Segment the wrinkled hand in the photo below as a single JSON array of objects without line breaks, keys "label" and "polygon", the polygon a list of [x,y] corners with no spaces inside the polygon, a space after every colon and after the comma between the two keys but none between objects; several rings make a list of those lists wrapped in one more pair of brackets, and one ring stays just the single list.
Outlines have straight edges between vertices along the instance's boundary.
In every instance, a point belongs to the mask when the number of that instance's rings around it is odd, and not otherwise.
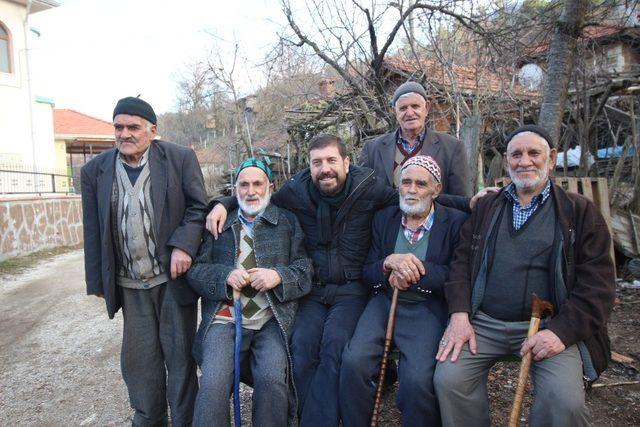
[{"label": "wrinkled hand", "polygon": [[486,187],[477,193],[471,198],[470,203],[470,209],[474,209],[475,205],[477,204],[478,200],[490,193],[495,193],[499,191],[500,191],[500,187]]},{"label": "wrinkled hand", "polygon": [[227,217],[227,212],[225,207],[221,203],[217,203],[211,211],[207,216],[205,226],[208,231],[213,235],[215,240],[217,240],[222,230]]},{"label": "wrinkled hand", "polygon": [[539,361],[543,359],[552,357],[560,353],[566,349],[566,347],[555,333],[547,329],[535,333],[532,337],[526,339],[523,343],[521,348],[520,355],[524,356],[528,351],[532,351],[533,358],[535,361]]},{"label": "wrinkled hand", "polygon": [[405,291],[410,287],[411,283],[410,283],[394,270],[395,271],[392,271],[389,277],[389,283],[393,288],[397,288],[401,291]]},{"label": "wrinkled hand", "polygon": [[387,270],[391,270],[402,277],[405,280],[410,283],[417,283],[426,272],[423,264],[414,254],[392,254],[387,256],[384,262],[384,268]]},{"label": "wrinkled hand", "polygon": [[451,362],[454,363],[457,359],[465,343],[469,341],[469,348],[472,354],[476,354],[477,347],[476,343],[475,334],[470,322],[468,313],[464,312],[452,313],[449,324],[443,335],[436,358],[440,362],[446,361],[448,355],[451,353]]},{"label": "wrinkled hand", "polygon": [[248,270],[250,277],[250,283],[252,288],[261,292],[265,292],[275,287],[280,284],[282,280],[280,276],[277,271],[271,269],[259,268],[253,268]]},{"label": "wrinkled hand", "polygon": [[191,256],[180,248],[174,247],[171,254],[170,270],[171,278],[174,280],[179,276],[183,274],[190,268],[192,261]]},{"label": "wrinkled hand", "polygon": [[229,286],[238,291],[240,291],[246,286],[250,283],[250,275],[246,270],[241,268],[242,269],[236,269],[232,271],[229,274],[226,281]]}]

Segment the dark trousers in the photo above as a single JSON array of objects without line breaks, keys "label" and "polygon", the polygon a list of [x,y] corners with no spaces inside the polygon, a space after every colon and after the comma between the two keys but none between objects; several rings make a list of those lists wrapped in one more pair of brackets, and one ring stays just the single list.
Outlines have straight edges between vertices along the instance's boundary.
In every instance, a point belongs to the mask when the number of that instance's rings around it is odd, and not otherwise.
[{"label": "dark trousers", "polygon": [[171,410],[171,418],[174,426],[185,426],[191,424],[197,388],[196,365],[191,355],[191,349],[195,333],[197,318],[197,305],[182,306],[177,303],[167,288],[167,284],[162,284],[147,290],[122,288],[124,325],[121,359],[122,374],[128,389],[131,407],[135,409],[133,425],[140,426],[150,426],[167,425],[167,399]]},{"label": "dark trousers", "polygon": [[[434,389],[433,378],[436,362],[435,358],[439,341],[446,325],[446,308],[443,302],[434,300],[428,302],[412,303],[400,302],[397,307],[393,341],[400,354],[398,369],[399,390],[397,396],[397,405],[402,415],[402,426],[440,426],[440,415]],[[382,292],[370,299],[362,315],[352,338],[345,348],[340,377],[340,412],[345,427],[362,426],[370,425],[378,376],[384,344],[390,306],[390,298]]]},{"label": "dark trousers", "polygon": [[331,427],[339,425],[338,393],[339,373],[344,347],[352,335],[359,318],[366,304],[367,298],[362,296],[349,296],[347,297],[338,297],[333,304],[325,304],[312,297],[308,297],[301,300],[295,320],[291,346],[294,369],[294,377],[299,399],[300,424],[304,427],[311,426]]}]

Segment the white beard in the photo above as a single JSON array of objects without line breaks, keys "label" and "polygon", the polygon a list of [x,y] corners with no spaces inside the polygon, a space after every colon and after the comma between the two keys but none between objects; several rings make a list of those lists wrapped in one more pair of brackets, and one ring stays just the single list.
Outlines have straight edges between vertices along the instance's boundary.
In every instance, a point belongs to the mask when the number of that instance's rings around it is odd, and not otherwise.
[{"label": "white beard", "polygon": [[399,199],[399,206],[402,212],[408,215],[418,215],[428,213],[431,207],[432,198],[428,197],[419,201],[418,203],[410,204],[406,202],[404,198],[400,194]]},{"label": "white beard", "polygon": [[247,215],[253,217],[259,214],[264,211],[270,202],[271,193],[269,189],[265,194],[260,200],[259,204],[256,206],[250,206],[243,201],[238,195],[237,198],[238,204],[242,212]]},{"label": "white beard", "polygon": [[508,172],[511,179],[517,189],[524,190],[530,190],[534,189],[540,185],[548,179],[549,173],[548,164],[548,160],[543,167],[537,171],[538,176],[534,178],[526,179],[522,179],[518,177],[517,173],[509,168]]}]

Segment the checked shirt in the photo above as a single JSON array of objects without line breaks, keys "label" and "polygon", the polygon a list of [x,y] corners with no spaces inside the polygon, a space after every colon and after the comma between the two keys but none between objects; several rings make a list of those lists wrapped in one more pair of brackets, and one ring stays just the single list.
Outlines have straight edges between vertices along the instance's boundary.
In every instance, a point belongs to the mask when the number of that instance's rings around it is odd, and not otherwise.
[{"label": "checked shirt", "polygon": [[528,205],[524,207],[520,204],[516,191],[515,185],[513,183],[509,184],[504,193],[505,197],[512,202],[513,210],[513,226],[515,230],[519,230],[525,223],[535,212],[550,196],[551,183],[548,179],[546,186],[540,194],[534,197]]}]

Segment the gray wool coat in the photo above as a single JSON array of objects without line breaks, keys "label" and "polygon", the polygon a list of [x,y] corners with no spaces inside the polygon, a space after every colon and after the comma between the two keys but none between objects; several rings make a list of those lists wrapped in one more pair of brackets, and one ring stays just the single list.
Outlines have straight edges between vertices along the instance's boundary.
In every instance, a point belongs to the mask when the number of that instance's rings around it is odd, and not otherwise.
[{"label": "gray wool coat", "polygon": [[[283,282],[265,294],[280,328],[289,363],[289,385],[290,389],[289,416],[291,423],[295,422],[297,407],[297,395],[291,378],[292,362],[289,346],[289,341],[298,304],[297,300],[310,292],[312,285],[312,264],[304,249],[304,234],[294,214],[270,204],[254,222],[253,231],[254,251],[257,267],[277,270]],[[218,240],[214,241],[210,233],[207,233],[193,265],[187,274],[188,283],[194,291],[202,297],[202,320],[198,329],[193,349],[193,357],[200,366],[203,359],[202,344],[218,310],[224,301],[232,299],[232,288],[225,283],[230,272],[236,268],[241,225],[237,209],[229,213]]]}]

